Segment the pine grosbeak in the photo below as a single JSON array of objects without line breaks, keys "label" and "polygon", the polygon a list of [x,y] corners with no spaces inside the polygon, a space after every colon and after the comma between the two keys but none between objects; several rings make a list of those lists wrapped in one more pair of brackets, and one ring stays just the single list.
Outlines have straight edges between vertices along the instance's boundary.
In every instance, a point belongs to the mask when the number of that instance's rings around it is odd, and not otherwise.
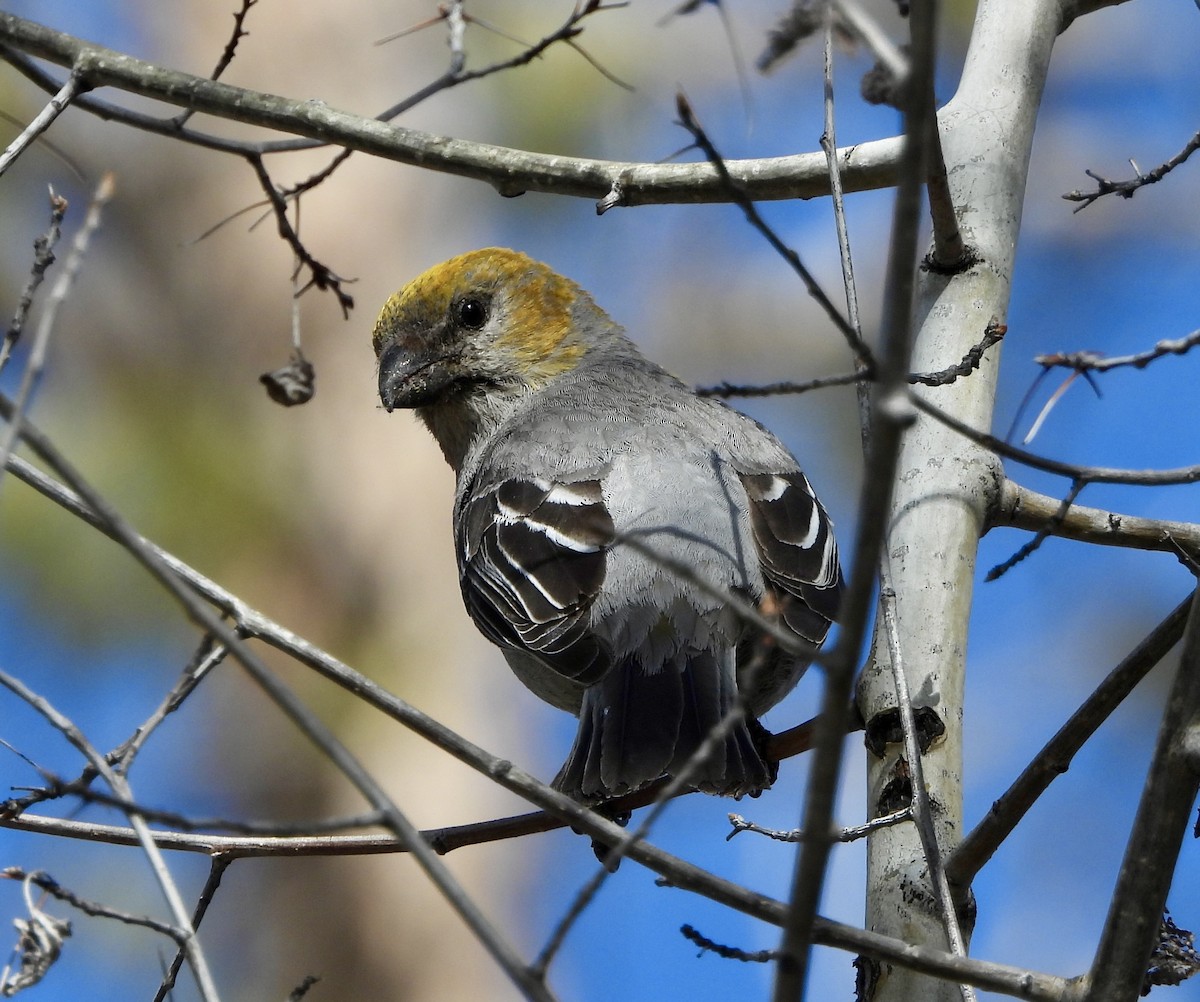
[{"label": "pine grosbeak", "polygon": [[755,740],[764,733],[755,718],[790,692],[810,660],[789,655],[747,625],[721,596],[737,593],[813,646],[821,643],[836,612],[842,581],[831,523],[794,459],[776,438],[756,422],[716,401],[702,397],[647,359],[580,287],[519,252],[495,248],[469,252],[428,270],[386,302],[373,332],[383,407],[416,409],[458,476],[452,523],[465,608],[481,631],[502,649],[515,675],[540,698],[579,717],[578,737],[554,785],[586,803],[609,799],[681,770],[716,724],[733,711],[732,726],[691,776],[691,786],[720,795],[757,794],[775,778]]}]

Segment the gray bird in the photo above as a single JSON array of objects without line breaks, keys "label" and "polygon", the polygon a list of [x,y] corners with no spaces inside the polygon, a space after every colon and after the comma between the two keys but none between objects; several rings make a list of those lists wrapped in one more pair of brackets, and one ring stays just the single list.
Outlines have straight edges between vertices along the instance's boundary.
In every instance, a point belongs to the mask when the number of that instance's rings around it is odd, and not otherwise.
[{"label": "gray bird", "polygon": [[790,452],[760,424],[715,400],[704,398],[647,359],[581,287],[516,251],[493,248],[463,254],[425,272],[388,300],[373,331],[384,408],[415,408],[457,474],[453,526],[463,600],[479,630],[502,649],[514,673],[537,696],[580,717],[577,738],[553,785],[581,802],[602,802],[682,770],[717,724],[729,716],[726,733],[689,775],[689,785],[706,792],[737,797],[762,791],[774,780],[774,767],[763,758],[757,718],[791,691],[811,659],[788,653],[734,610],[725,596],[737,595],[816,649],[836,615],[842,581],[832,523]]}]

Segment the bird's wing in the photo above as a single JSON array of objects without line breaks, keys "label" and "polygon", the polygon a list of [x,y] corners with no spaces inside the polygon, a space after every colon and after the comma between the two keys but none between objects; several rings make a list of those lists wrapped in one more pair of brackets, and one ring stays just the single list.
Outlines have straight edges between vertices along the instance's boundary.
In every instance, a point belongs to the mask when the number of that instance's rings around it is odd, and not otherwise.
[{"label": "bird's wing", "polygon": [[483,633],[498,645],[527,651],[565,677],[586,686],[596,682],[610,666],[610,656],[602,641],[588,629],[588,610],[603,585],[606,571],[606,551],[616,537],[613,521],[603,501],[599,479],[555,484],[537,477],[509,478],[466,493],[458,543],[461,585],[467,610]]},{"label": "bird's wing", "polygon": [[802,472],[796,470],[788,472],[743,473],[740,477],[748,498],[751,529],[765,580],[777,592],[784,621],[796,634],[816,645],[821,643],[836,616],[842,585],[842,578],[832,524]]}]

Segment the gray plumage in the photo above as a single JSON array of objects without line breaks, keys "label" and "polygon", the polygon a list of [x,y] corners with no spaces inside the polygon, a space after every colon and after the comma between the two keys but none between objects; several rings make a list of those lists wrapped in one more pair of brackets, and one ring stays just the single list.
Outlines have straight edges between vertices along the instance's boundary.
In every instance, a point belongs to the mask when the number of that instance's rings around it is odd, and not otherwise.
[{"label": "gray plumage", "polygon": [[[678,774],[719,721],[733,713],[726,735],[690,775],[692,787],[737,797],[769,786],[775,774],[756,743],[753,719],[790,692],[807,665],[746,624],[719,595],[732,593],[751,601],[801,638],[819,646],[835,615],[842,582],[831,524],[791,454],[764,427],[719,402],[699,396],[641,354],[582,290],[520,254],[494,250],[465,255],[429,272],[388,302],[375,333],[384,406],[416,406],[456,469],[455,540],[465,606],[483,633],[502,648],[515,674],[539,697],[580,717],[577,739],[554,785],[580,800],[598,801],[632,791],[664,775]],[[677,563],[717,590],[715,595],[668,568]],[[557,340],[540,336],[543,329],[565,330]],[[538,338],[533,363],[527,345]]]}]

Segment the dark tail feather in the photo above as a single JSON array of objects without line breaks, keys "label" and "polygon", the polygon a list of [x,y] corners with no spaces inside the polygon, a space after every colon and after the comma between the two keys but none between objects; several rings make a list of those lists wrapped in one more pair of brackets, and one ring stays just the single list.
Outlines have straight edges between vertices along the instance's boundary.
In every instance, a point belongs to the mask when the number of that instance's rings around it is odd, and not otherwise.
[{"label": "dark tail feather", "polygon": [[[752,727],[762,728],[744,709],[739,718],[725,724],[725,736],[714,743],[706,758],[690,774],[689,785],[707,793],[725,796],[756,795],[773,783],[775,772],[764,762],[752,733]],[[685,712],[671,774],[678,774],[714,730],[734,709],[736,702],[736,687],[731,666],[725,670],[711,653],[705,652],[690,658],[684,673]]]},{"label": "dark tail feather", "polygon": [[[632,657],[619,663],[584,693],[576,741],[553,785],[576,799],[591,802],[619,796],[637,789],[667,774],[678,774],[736,702],[732,666],[725,668],[711,652],[681,653],[650,674]],[[770,785],[773,776],[756,748],[746,719],[737,720],[690,774],[689,785],[709,793],[734,796],[758,792]]]}]

